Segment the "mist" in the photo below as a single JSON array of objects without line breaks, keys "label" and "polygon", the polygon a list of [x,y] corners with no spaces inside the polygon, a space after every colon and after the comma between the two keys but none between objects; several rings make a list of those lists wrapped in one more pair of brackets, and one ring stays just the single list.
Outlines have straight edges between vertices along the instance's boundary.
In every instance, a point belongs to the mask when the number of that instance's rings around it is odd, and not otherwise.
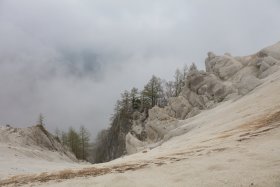
[{"label": "mist", "polygon": [[82,125],[89,129],[94,138],[101,129],[107,128],[116,101],[125,89],[130,90],[133,86],[142,89],[153,74],[167,80],[171,80],[176,69],[195,62],[200,69],[204,69],[204,60],[208,51],[212,51],[219,55],[229,51],[232,55],[240,56],[253,53],[262,48],[279,41],[280,25],[280,2],[276,0],[243,0],[229,1],[215,0],[211,1],[199,0],[134,1],[124,0],[117,1],[109,0],[12,0],[0,0],[0,125],[8,124],[18,127],[26,127],[35,124],[40,113],[44,115],[46,127],[52,131],[56,128],[67,129],[71,126],[77,128]]}]

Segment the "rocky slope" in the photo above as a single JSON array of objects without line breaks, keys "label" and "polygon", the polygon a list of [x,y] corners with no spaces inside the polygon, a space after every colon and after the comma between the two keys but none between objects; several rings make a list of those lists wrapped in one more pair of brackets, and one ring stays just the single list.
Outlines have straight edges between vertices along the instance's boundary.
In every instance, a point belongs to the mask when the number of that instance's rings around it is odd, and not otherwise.
[{"label": "rocky slope", "polygon": [[49,167],[54,168],[57,164],[60,169],[59,165],[65,164],[74,164],[78,161],[73,154],[64,147],[63,147],[61,143],[41,125],[37,125],[32,127],[22,128],[16,128],[9,126],[1,126],[0,129],[0,178],[8,174],[17,173],[23,173],[35,171],[43,171],[48,170]]},{"label": "rocky slope", "polygon": [[[160,144],[173,136],[185,133],[190,129],[178,130],[182,124],[180,120],[188,119],[198,114],[202,111],[214,108],[217,104],[228,100],[237,99],[247,94],[258,86],[261,85],[266,77],[278,71],[280,66],[280,42],[276,43],[276,44],[266,48],[252,55],[241,57],[234,57],[227,53],[221,56],[217,56],[213,52],[209,52],[205,61],[206,71],[191,70],[188,75],[183,89],[179,97],[170,98],[167,106],[163,108],[155,107],[149,110],[149,116],[145,121],[141,120],[141,114],[133,121],[133,125],[130,133],[127,134],[126,139],[126,149],[129,154],[148,148],[152,148]],[[144,141],[140,141],[138,138],[144,131],[148,138]]]},{"label": "rocky slope", "polygon": [[[56,187],[81,186],[120,186],[118,187],[131,186],[139,187],[148,186],[207,186],[211,187],[224,186],[234,187],[239,186],[280,187],[280,97],[280,70],[264,78],[260,79],[262,83],[244,96],[237,95],[216,105],[217,106],[207,110],[201,110],[199,114],[184,120],[179,120],[166,115],[165,118],[155,118],[149,119],[159,123],[161,119],[163,127],[170,128],[170,130],[163,131],[163,138],[159,137],[157,141],[162,143],[153,144],[154,149],[149,149],[152,144],[146,145],[145,149],[137,153],[122,157],[107,163],[97,164],[84,168],[68,169],[54,172],[38,173],[23,176],[19,175],[0,181],[0,186],[18,186],[22,185],[29,186]],[[144,144],[145,142],[138,141],[139,144]],[[153,110],[165,110],[157,108]],[[152,113],[149,118],[153,117]]]},{"label": "rocky slope", "polygon": [[[14,175],[16,174],[29,173],[25,170],[11,173],[11,169],[6,171],[14,176],[0,180],[0,186],[55,186],[59,187],[78,186],[133,186],[137,187],[150,186],[207,186],[211,187],[222,186],[265,186],[276,187],[280,186],[280,90],[279,49],[280,43],[262,50],[256,54],[245,57],[237,57],[233,58],[228,54],[221,56],[215,56],[210,52],[206,62],[206,72],[200,71],[193,71],[187,79],[185,88],[179,97],[170,99],[168,106],[164,108],[156,107],[149,111],[149,118],[141,114],[135,114],[131,132],[126,135],[126,148],[131,154],[106,163],[98,164],[84,168],[79,167],[74,168],[64,164],[69,168],[62,170],[45,172],[38,174],[39,169],[28,175]],[[147,139],[141,142],[138,138],[142,132],[148,133]],[[239,69],[234,73],[226,73],[228,68]],[[4,162],[0,162],[0,169],[7,167]],[[18,161],[33,162],[24,158]],[[17,167],[22,168],[19,162],[16,162]],[[3,155],[0,149],[0,161]],[[40,162],[40,167],[47,167]],[[242,64],[237,67],[233,68],[236,64]],[[32,168],[29,164],[26,168]]]}]

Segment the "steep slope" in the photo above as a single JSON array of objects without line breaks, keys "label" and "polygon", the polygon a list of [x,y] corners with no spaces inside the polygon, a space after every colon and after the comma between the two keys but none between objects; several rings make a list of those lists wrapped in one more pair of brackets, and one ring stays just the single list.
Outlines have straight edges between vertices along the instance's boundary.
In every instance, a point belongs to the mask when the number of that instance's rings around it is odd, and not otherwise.
[{"label": "steep slope", "polygon": [[[164,142],[159,146],[151,150],[147,149],[141,152],[118,159],[107,163],[95,165],[84,169],[72,170],[66,170],[55,173],[47,173],[39,175],[21,176],[17,176],[11,179],[0,181],[0,184],[14,184],[18,185],[30,182],[27,186],[33,185],[40,186],[55,186],[59,187],[68,186],[133,186],[137,187],[148,186],[252,186],[263,186],[278,187],[280,184],[280,117],[280,71],[277,72],[263,80],[263,84],[241,98],[227,101],[210,110],[204,111],[194,117],[180,121],[181,125],[176,131],[170,132],[172,138]],[[173,135],[180,131],[187,132],[177,136]],[[54,180],[60,180],[59,184]],[[39,181],[48,182],[42,184]],[[84,178],[73,178],[75,177],[86,177]]]},{"label": "steep slope", "polygon": [[[208,102],[213,103],[212,107],[199,108],[194,116],[183,119],[172,117],[166,108],[160,108],[156,107],[149,112],[149,117],[145,125],[152,125],[150,138],[144,142],[139,140],[132,134],[127,134],[128,148],[138,153],[122,157],[107,163],[97,164],[91,167],[62,170],[61,171],[21,176],[16,176],[0,181],[0,185],[53,186],[61,187],[66,186],[133,186],[137,187],[148,186],[263,186],[280,187],[280,76],[280,72],[278,64],[280,51],[280,43],[265,49],[254,55],[246,57],[237,57],[238,63],[243,60],[250,59],[257,63],[244,65],[240,70],[230,76],[222,78],[216,72],[215,67],[219,66],[220,61],[213,63],[206,60],[206,64],[211,63],[210,68],[205,72],[195,71],[194,75],[205,75],[206,77],[215,75],[218,85],[223,85],[234,90],[231,94],[225,95],[222,100],[219,94],[209,97]],[[272,57],[275,63],[262,72],[258,61],[254,60],[267,55]],[[201,94],[194,90],[209,84],[200,78],[197,84],[202,86],[193,88],[188,83],[185,90],[191,90],[193,98],[200,98]],[[191,99],[184,94],[174,99],[179,105],[180,110],[186,106],[180,107],[182,96],[186,100]],[[248,82],[246,77],[259,82],[253,86]],[[217,89],[206,89],[207,94]],[[135,131],[141,131],[141,128],[134,127]],[[265,71],[270,71],[267,75],[263,76]],[[217,60],[225,57],[213,57]],[[207,84],[200,84],[201,81]],[[266,55],[262,54],[264,50]]]},{"label": "steep slope", "polygon": [[[170,98],[167,106],[163,108],[155,107],[149,110],[149,116],[144,123],[140,123],[134,122],[130,132],[126,138],[126,144],[127,152],[131,154],[149,147],[153,147],[158,145],[175,135],[182,134],[189,131],[189,127],[184,130],[177,130],[182,125],[181,120],[190,118],[198,114],[202,111],[208,110],[215,107],[220,103],[229,100],[237,99],[247,94],[265,81],[264,78],[276,72],[280,69],[280,42],[276,43],[276,44],[266,48],[253,55],[242,57],[233,57],[227,53],[221,56],[218,56],[211,52],[208,53],[208,56],[205,61],[206,71],[199,71],[195,69],[191,70],[190,71],[185,82],[185,86],[179,96],[179,97]],[[144,131],[148,138],[144,141],[141,141],[136,137]]]},{"label": "steep slope", "polygon": [[[74,164],[77,160],[74,155],[62,146],[59,141],[42,126],[38,125],[26,128],[14,128],[10,126],[1,126],[0,129],[0,177],[5,176],[12,173],[23,173],[35,171],[44,171],[48,168],[54,167],[60,163],[68,163],[69,165]],[[61,169],[66,167],[57,167]]]}]

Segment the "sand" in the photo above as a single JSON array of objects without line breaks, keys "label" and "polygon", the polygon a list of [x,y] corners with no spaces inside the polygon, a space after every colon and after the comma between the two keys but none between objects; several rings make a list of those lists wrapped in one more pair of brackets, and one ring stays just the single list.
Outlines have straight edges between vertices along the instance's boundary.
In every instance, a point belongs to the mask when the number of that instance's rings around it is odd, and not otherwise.
[{"label": "sand", "polygon": [[[49,172],[39,175],[35,170],[33,175],[21,176],[16,176],[12,179],[0,180],[0,185],[6,184],[12,186],[39,186],[43,187],[52,186],[56,187],[87,186],[118,186],[122,187],[129,186],[137,187],[150,186],[208,186],[212,187],[223,186],[261,186],[280,187],[280,182],[280,71],[265,79],[264,83],[245,96],[236,100],[232,100],[222,103],[215,108],[204,112],[194,117],[184,121],[184,126],[179,128],[191,126],[194,127],[190,131],[180,136],[173,137],[156,148],[120,158],[107,163],[88,166],[79,166],[58,172],[52,171],[50,166]],[[4,169],[0,169],[0,173],[3,173]],[[26,168],[30,168],[26,162]],[[65,168],[68,167],[66,163]]]}]

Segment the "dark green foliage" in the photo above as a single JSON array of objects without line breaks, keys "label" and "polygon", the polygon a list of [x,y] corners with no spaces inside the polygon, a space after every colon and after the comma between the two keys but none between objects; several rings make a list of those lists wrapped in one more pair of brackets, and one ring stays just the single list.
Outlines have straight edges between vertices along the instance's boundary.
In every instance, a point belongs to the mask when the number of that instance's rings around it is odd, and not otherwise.
[{"label": "dark green foliage", "polygon": [[[161,96],[162,90],[161,81],[158,77],[153,76],[149,83],[145,87],[141,94],[139,93],[137,88],[132,88],[130,92],[125,90],[121,95],[121,99],[117,101],[115,108],[114,113],[111,119],[111,125],[109,129],[101,131],[98,136],[96,142],[94,146],[94,158],[95,162],[105,162],[119,157],[126,154],[125,139],[127,134],[131,129],[132,124],[133,120],[133,113],[137,111],[138,112],[147,112],[149,108],[150,108],[159,103]],[[146,136],[144,132],[139,138],[144,140]]]},{"label": "dark green foliage", "polygon": [[62,144],[70,149],[71,152],[73,152],[77,159],[86,160],[88,159],[90,146],[90,135],[87,129],[83,126],[81,126],[79,132],[74,129],[75,128],[70,127],[67,133],[62,131],[59,135]]},{"label": "dark green foliage", "polygon": [[129,132],[131,125],[131,120],[123,116],[115,117],[113,121],[110,128],[106,130],[101,131],[98,135],[97,140],[95,144],[94,154],[95,154],[94,158],[94,162],[96,162],[96,163],[109,161],[113,159],[117,158],[125,154],[125,135]]},{"label": "dark green foliage", "polygon": [[163,94],[163,90],[162,83],[161,79],[153,75],[149,82],[145,86],[143,91],[142,91],[145,102],[149,104],[149,108],[151,108],[156,105],[161,103],[159,101],[161,97],[162,99]]},{"label": "dark green foliage", "polygon": [[42,114],[39,114],[38,121],[37,120],[37,125],[45,126],[44,125],[44,118]]},{"label": "dark green foliage", "polygon": [[135,110],[139,110],[141,106],[141,102],[139,93],[137,88],[132,88],[130,93],[131,105],[132,109]]},{"label": "dark green foliage", "polygon": [[67,135],[68,141],[68,146],[70,149],[75,155],[79,160],[81,157],[81,150],[80,146],[81,140],[79,135],[71,126],[70,128]]},{"label": "dark green foliage", "polygon": [[90,147],[89,143],[90,139],[90,135],[87,129],[83,126],[81,126],[80,129],[80,135],[79,133],[80,137],[81,145],[80,144],[81,150],[81,159],[83,160],[87,160],[87,159],[89,155],[89,147]]},{"label": "dark green foliage", "polygon": [[[156,105],[160,107],[164,107],[167,103],[167,99],[170,97],[175,97],[179,95],[184,85],[184,81],[187,76],[188,72],[187,65],[181,70],[176,70],[175,77],[174,75],[175,80],[165,83],[165,87],[163,87],[163,81],[159,78],[153,75],[149,82],[145,85],[143,90],[139,92],[137,88],[132,88],[130,92],[125,90],[121,95],[121,99],[117,101],[115,106],[114,113],[111,119],[111,124],[109,128],[100,132],[97,137],[93,150],[93,159],[95,163],[104,162],[114,159],[126,154],[126,137],[127,133],[131,131],[131,127],[134,119],[133,114],[142,113],[143,119],[142,124],[148,116],[148,110]],[[145,131],[142,131],[142,133],[135,136],[140,140],[144,141],[147,136]]]}]

